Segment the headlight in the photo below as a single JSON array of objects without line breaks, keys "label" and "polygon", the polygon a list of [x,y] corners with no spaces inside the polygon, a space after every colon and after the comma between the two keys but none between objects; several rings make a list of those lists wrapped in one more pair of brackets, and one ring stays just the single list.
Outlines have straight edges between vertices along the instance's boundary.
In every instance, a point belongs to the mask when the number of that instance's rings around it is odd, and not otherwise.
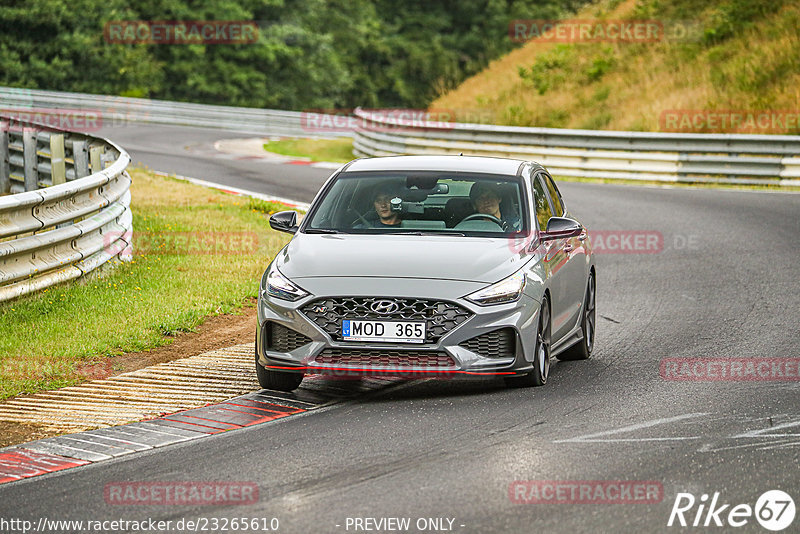
[{"label": "headlight", "polygon": [[506,303],[515,301],[519,299],[525,286],[526,280],[524,272],[518,271],[512,275],[494,284],[469,295],[465,298],[475,303],[481,305],[489,305]]},{"label": "headlight", "polygon": [[267,293],[271,296],[282,299],[292,301],[298,300],[308,295],[309,293],[300,288],[280,273],[274,265],[270,267],[267,277]]}]

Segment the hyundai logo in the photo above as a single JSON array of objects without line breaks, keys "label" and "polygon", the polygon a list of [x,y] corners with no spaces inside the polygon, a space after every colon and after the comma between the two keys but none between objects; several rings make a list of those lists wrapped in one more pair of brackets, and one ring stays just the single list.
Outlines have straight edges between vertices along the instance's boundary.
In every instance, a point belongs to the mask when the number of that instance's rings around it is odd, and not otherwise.
[{"label": "hyundai logo", "polygon": [[370,308],[373,312],[381,314],[391,314],[396,312],[399,310],[399,306],[396,302],[389,300],[378,300],[371,304]]}]

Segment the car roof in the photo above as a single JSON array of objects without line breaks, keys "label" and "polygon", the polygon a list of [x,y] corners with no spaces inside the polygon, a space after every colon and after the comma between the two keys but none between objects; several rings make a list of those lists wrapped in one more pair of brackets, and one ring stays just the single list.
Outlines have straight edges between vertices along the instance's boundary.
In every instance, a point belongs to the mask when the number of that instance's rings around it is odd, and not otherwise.
[{"label": "car roof", "polygon": [[521,165],[526,161],[516,159],[476,156],[441,155],[433,156],[394,156],[358,159],[353,161],[344,168],[344,172],[371,171],[435,171],[487,173],[516,176]]}]

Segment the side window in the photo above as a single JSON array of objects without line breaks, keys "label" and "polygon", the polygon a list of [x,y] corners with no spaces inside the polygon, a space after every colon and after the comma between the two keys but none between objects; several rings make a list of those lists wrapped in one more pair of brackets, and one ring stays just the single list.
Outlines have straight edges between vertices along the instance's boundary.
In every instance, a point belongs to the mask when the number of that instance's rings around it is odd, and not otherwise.
[{"label": "side window", "polygon": [[565,211],[560,193],[557,189],[552,179],[548,174],[543,173],[539,175],[544,181],[548,191],[552,203],[555,216],[559,217],[563,217]]},{"label": "side window", "polygon": [[552,215],[552,211],[540,179],[536,176],[534,176],[532,181],[533,185],[536,214],[537,223],[540,231],[545,231],[548,221]]}]

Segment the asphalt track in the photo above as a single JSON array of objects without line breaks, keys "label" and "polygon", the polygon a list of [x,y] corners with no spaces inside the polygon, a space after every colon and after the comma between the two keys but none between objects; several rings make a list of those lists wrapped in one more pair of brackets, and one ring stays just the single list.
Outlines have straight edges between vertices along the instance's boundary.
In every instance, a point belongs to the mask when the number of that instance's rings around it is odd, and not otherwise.
[{"label": "asphalt track", "polygon": [[[769,381],[672,381],[660,376],[661,363],[664,358],[800,358],[800,261],[800,194],[560,183],[569,210],[592,230],[659,232],[663,238],[660,252],[598,255],[598,333],[593,360],[554,364],[549,384],[537,389],[506,389],[499,380],[416,380],[296,417],[0,486],[0,518],[97,520],[128,519],[278,518],[281,533],[366,532],[355,528],[353,518],[411,518],[409,532],[430,531],[417,529],[418,518],[450,518],[454,532],[667,532],[680,530],[667,524],[677,493],[719,495],[719,502],[733,506],[742,503],[752,506],[766,490],[782,489],[800,505],[800,384],[795,376]],[[130,127],[104,133],[152,168],[308,202],[330,171],[255,161],[232,161],[185,151],[184,146],[204,146],[232,134],[186,129]],[[239,506],[124,506],[105,503],[103,491],[105,484],[129,481],[243,481],[259,486],[258,502]],[[652,481],[664,489],[656,503],[514,503],[509,489],[517,481]],[[767,532],[751,517],[744,527],[684,528],[690,531]],[[800,531],[799,518],[785,532]],[[697,504],[685,516],[692,522]]]}]

